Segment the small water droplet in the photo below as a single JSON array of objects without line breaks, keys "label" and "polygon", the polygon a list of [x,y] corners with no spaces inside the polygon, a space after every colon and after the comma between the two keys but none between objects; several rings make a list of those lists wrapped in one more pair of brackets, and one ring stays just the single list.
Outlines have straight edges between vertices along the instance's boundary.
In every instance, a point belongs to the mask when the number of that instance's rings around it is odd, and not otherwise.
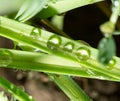
[{"label": "small water droplet", "polygon": [[47,43],[47,47],[51,49],[56,49],[60,46],[62,41],[60,37],[56,35],[54,35],[49,38]]},{"label": "small water droplet", "polygon": [[29,99],[32,100],[34,98],[31,96],[29,96]]},{"label": "small water droplet", "polygon": [[30,34],[31,37],[35,39],[39,39],[41,36],[41,30],[38,28],[33,28],[31,33]]},{"label": "small water droplet", "polygon": [[87,68],[87,72],[90,76],[94,76],[95,74],[92,70],[88,69]]},{"label": "small water droplet", "polygon": [[1,51],[0,52],[0,66],[3,67],[7,67],[12,61],[11,53],[9,51],[5,50]]},{"label": "small water droplet", "polygon": [[74,48],[74,44],[71,42],[69,42],[64,45],[64,50],[71,52],[72,52],[72,51]]},{"label": "small water droplet", "polygon": [[90,50],[84,47],[81,47],[77,49],[75,53],[80,60],[86,60],[90,58]]},{"label": "small water droplet", "polygon": [[107,66],[107,67],[111,69],[115,66],[116,62],[117,61],[113,58],[114,59],[110,60]]}]

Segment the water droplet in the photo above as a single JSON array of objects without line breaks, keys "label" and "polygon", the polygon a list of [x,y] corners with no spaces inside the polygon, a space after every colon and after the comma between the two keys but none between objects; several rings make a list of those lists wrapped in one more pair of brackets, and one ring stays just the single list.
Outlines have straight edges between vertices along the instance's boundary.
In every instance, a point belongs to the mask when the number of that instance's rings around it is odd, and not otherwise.
[{"label": "water droplet", "polygon": [[9,51],[5,50],[1,51],[0,52],[0,65],[1,67],[5,67],[9,65],[12,61],[11,53]]},{"label": "water droplet", "polygon": [[114,4],[113,2],[114,6],[119,6],[119,1],[118,0],[114,0]]},{"label": "water droplet", "polygon": [[29,99],[32,100],[34,98],[31,96],[29,96]]},{"label": "water droplet", "polygon": [[71,42],[69,42],[64,45],[64,50],[71,52],[72,52],[72,51],[74,48],[74,44]]},{"label": "water droplet", "polygon": [[31,37],[35,39],[39,39],[41,36],[41,30],[38,28],[33,28],[31,33],[30,34]]},{"label": "water droplet", "polygon": [[94,71],[93,71],[89,69],[87,69],[87,73],[91,76],[94,76],[95,75]]},{"label": "water droplet", "polygon": [[80,47],[80,49],[79,47],[75,53],[80,60],[86,60],[90,58],[90,50],[84,47]]},{"label": "water droplet", "polygon": [[47,43],[47,47],[51,49],[56,49],[61,45],[61,41],[62,41],[60,37],[56,35],[54,35],[49,38]]},{"label": "water droplet", "polygon": [[107,67],[111,69],[115,66],[116,62],[117,61],[113,58],[114,59],[110,60],[107,66]]}]

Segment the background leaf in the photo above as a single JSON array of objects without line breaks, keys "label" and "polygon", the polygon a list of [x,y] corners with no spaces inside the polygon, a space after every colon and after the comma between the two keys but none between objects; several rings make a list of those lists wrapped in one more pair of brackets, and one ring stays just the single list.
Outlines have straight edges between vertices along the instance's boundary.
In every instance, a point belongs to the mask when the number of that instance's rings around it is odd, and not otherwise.
[{"label": "background leaf", "polygon": [[21,7],[18,13],[15,18],[22,22],[26,21],[33,17],[34,16],[44,8],[48,1],[49,0],[26,0],[22,6]]},{"label": "background leaf", "polygon": [[101,63],[106,64],[110,61],[115,54],[116,50],[116,47],[115,42],[112,36],[111,37],[105,38],[102,39],[99,44],[98,47],[99,50],[98,59]]}]

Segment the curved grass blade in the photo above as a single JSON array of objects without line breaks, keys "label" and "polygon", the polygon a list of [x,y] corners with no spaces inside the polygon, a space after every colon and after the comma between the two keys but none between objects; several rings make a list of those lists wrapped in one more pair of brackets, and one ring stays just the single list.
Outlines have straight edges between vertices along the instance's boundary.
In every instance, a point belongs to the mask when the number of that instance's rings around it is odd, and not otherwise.
[{"label": "curved grass blade", "polygon": [[[13,94],[14,97],[20,101],[34,101],[34,99],[30,96],[28,95],[23,91],[19,88],[8,81],[2,77],[0,77],[0,86],[4,88],[6,90],[12,94]],[[21,97],[21,95],[22,95],[22,96]],[[0,99],[0,101],[1,101],[1,100]]]},{"label": "curved grass blade", "polygon": [[17,17],[19,21],[23,22],[28,20],[34,16],[44,8],[47,3],[48,0],[27,0],[23,5],[19,11],[16,17],[17,20]]}]

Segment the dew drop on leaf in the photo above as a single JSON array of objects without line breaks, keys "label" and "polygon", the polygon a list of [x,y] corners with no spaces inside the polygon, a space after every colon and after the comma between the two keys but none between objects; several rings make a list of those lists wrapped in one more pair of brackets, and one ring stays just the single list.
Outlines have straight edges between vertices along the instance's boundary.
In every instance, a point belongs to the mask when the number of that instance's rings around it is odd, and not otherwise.
[{"label": "dew drop on leaf", "polygon": [[65,50],[69,52],[73,52],[72,51],[74,48],[74,44],[71,42],[69,42],[65,44],[63,48]]},{"label": "dew drop on leaf", "polygon": [[48,40],[47,45],[48,48],[53,49],[59,48],[60,44],[61,46],[61,41],[62,41],[60,37],[56,35],[51,36]]},{"label": "dew drop on leaf", "polygon": [[12,57],[10,52],[5,50],[3,51],[1,51],[0,54],[0,66],[5,67],[7,67],[12,61]]},{"label": "dew drop on leaf", "polygon": [[38,28],[33,28],[31,34],[30,32],[30,37],[35,39],[39,39],[41,36],[41,30]]},{"label": "dew drop on leaf", "polygon": [[86,60],[90,58],[90,50],[84,47],[80,47],[80,49],[79,47],[75,53],[80,60]]},{"label": "dew drop on leaf", "polygon": [[107,67],[111,69],[115,66],[116,62],[117,61],[113,58],[114,59],[110,60],[107,66]]}]

